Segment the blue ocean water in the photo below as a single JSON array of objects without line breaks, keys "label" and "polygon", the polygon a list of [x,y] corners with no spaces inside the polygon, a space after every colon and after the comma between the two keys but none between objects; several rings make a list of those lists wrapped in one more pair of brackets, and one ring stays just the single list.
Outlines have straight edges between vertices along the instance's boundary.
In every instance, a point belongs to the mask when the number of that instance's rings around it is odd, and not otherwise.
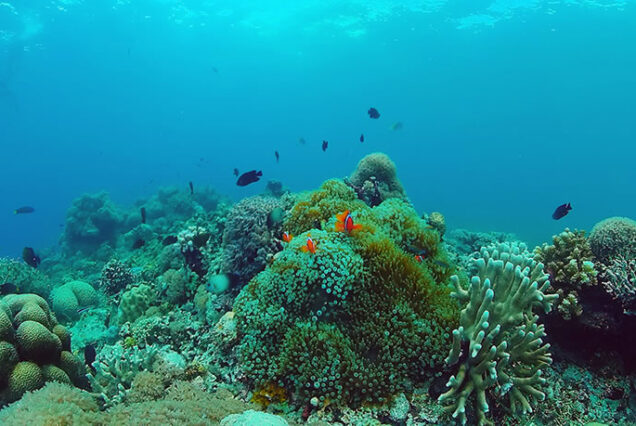
[{"label": "blue ocean water", "polygon": [[[358,0],[289,2],[176,0],[13,0],[0,2],[0,255],[17,257],[24,245],[40,248],[56,244],[71,200],[86,192],[108,191],[117,203],[128,204],[154,193],[161,185],[209,185],[235,199],[261,192],[268,179],[278,179],[293,190],[314,189],[326,178],[347,176],[366,153],[385,151],[397,163],[399,176],[418,211],[442,211],[450,228],[512,232],[534,245],[567,227],[589,229],[605,216],[636,216],[636,124],[634,104],[636,97],[636,5],[626,1],[497,1],[453,0],[418,1]],[[264,180],[239,189],[231,172],[262,168]],[[574,211],[558,222],[550,218],[555,206],[571,201]],[[25,205],[35,207],[33,215],[13,215],[13,209]],[[382,113],[379,120],[370,120],[366,112],[372,105]],[[328,151],[321,151],[321,140],[329,140]],[[401,130],[391,130],[396,122],[404,123]]]}]

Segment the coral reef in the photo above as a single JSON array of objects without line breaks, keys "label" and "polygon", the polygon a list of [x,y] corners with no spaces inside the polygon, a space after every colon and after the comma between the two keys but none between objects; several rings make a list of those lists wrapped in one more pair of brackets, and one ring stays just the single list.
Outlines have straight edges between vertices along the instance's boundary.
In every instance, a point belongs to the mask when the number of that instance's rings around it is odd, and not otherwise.
[{"label": "coral reef", "polygon": [[397,176],[396,167],[392,160],[386,154],[380,153],[372,153],[361,159],[356,168],[347,182],[356,192],[358,198],[362,200],[368,205],[373,207],[390,198],[397,198],[408,202],[406,194]]},{"label": "coral reef", "polygon": [[428,215],[422,218],[427,222],[427,224],[431,227],[437,231],[442,238],[446,231],[446,224],[444,216],[439,212],[433,212]]},{"label": "coral reef", "polygon": [[119,306],[119,322],[122,324],[126,322],[133,322],[144,315],[155,299],[155,293],[149,285],[143,283],[131,288],[123,293],[122,294]]},{"label": "coral reef", "polygon": [[17,400],[26,392],[41,388],[46,382],[57,381],[81,386],[85,385],[81,372],[77,370],[78,360],[69,352],[71,348],[71,340],[67,329],[58,323],[45,300],[36,294],[22,294],[20,295],[8,295],[0,299],[0,405]]},{"label": "coral reef", "polygon": [[123,212],[112,203],[107,193],[103,192],[92,195],[86,194],[75,200],[67,213],[64,234],[62,240],[62,246],[65,251],[70,254],[78,251],[87,252],[95,250],[103,243],[115,244],[118,232],[122,231],[125,218]]},{"label": "coral reef", "polygon": [[566,228],[561,234],[553,236],[553,245],[545,243],[540,247],[535,248],[535,260],[543,263],[546,271],[549,275],[553,287],[559,295],[559,299],[556,303],[557,310],[565,320],[569,320],[582,314],[583,309],[579,302],[580,297],[579,293],[582,287],[596,285],[597,272],[594,265],[594,257],[585,235],[585,231],[574,230],[573,232]]},{"label": "coral reef", "polygon": [[589,236],[589,243],[592,251],[598,260],[608,266],[617,255],[621,255],[629,259],[636,257],[636,221],[625,217],[611,217],[601,221],[594,226]]},{"label": "coral reef", "polygon": [[538,263],[524,253],[502,244],[499,249],[491,252],[482,249],[482,257],[476,260],[479,273],[471,278],[470,284],[462,283],[456,275],[451,279],[455,290],[452,294],[462,305],[459,327],[453,331],[453,345],[446,362],[456,370],[447,383],[449,389],[439,397],[439,401],[464,425],[468,419],[467,408],[475,413],[471,423],[491,424],[487,417],[492,401],[507,396],[510,412],[532,413],[530,399],[543,400],[546,395],[540,390],[545,382],[541,371],[552,362],[548,344],[543,343],[545,333],[543,325],[538,323],[539,317],[533,311],[536,307],[548,312],[557,295],[546,293],[549,286],[548,275],[543,272],[543,264]]},{"label": "coral reef", "polygon": [[[355,199],[353,191],[339,181],[327,181],[317,192],[303,196],[293,208],[286,225],[295,230],[309,231],[317,247],[314,255],[300,250],[308,237],[307,233],[297,235],[275,258],[270,266],[256,276],[240,293],[235,304],[241,366],[256,389],[278,382],[301,403],[307,403],[314,398],[322,404],[337,402],[356,405],[366,401],[385,401],[394,394],[405,389],[407,383],[432,374],[441,364],[450,344],[450,331],[456,325],[457,311],[445,283],[451,271],[432,270],[434,256],[443,256],[438,234],[427,229],[426,224],[409,205],[398,199],[391,199],[373,209]],[[351,216],[364,227],[352,234],[334,231],[335,212],[351,208]],[[419,263],[408,250],[409,246],[428,247],[431,258]],[[311,229],[317,222],[323,230]]]}]

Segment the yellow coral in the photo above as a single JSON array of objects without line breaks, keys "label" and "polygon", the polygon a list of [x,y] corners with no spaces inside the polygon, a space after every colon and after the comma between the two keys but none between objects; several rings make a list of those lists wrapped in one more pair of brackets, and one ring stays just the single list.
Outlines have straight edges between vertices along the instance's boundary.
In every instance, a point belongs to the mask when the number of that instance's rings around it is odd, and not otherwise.
[{"label": "yellow coral", "polygon": [[267,408],[270,404],[275,403],[283,403],[288,400],[288,395],[286,390],[282,387],[273,382],[269,382],[258,390],[254,392],[251,401],[260,405],[264,408]]}]

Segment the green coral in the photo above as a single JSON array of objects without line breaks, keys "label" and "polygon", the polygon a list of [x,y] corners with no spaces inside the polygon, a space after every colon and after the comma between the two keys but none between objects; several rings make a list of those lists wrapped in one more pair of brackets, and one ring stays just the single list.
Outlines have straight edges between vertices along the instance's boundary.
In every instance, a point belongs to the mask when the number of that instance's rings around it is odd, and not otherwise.
[{"label": "green coral", "polygon": [[145,284],[140,284],[140,285],[132,288],[122,294],[119,306],[119,319],[120,323],[133,322],[144,315],[146,311],[151,305],[155,296],[151,287]]},{"label": "green coral", "polygon": [[380,204],[381,202],[391,198],[396,198],[404,201],[408,200],[404,189],[397,176],[396,166],[393,162],[386,154],[377,152],[370,154],[361,159],[358,164],[356,169],[352,174],[349,181],[356,190],[359,198],[365,201],[368,205],[373,206]]},{"label": "green coral", "polygon": [[[275,258],[271,265],[252,280],[241,292],[234,305],[241,342],[239,348],[242,367],[257,389],[277,382],[300,400],[307,402],[312,399],[355,405],[367,401],[381,402],[406,389],[407,384],[429,376],[442,365],[444,356],[450,346],[450,332],[456,325],[457,309],[444,282],[450,275],[450,264],[446,271],[431,269],[432,261],[417,262],[408,246],[430,250],[431,259],[445,257],[437,232],[431,231],[409,204],[393,198],[373,209],[356,199],[354,193],[340,181],[332,180],[324,183],[320,189],[301,198],[287,218],[286,227],[297,234]],[[362,229],[350,233],[334,231],[335,215],[349,209],[355,222],[362,225]],[[314,254],[300,250],[310,235],[317,246]]]},{"label": "green coral", "polygon": [[597,270],[594,265],[594,257],[584,231],[580,230],[571,231],[567,228],[561,233],[553,237],[553,245],[545,244],[540,247],[535,248],[535,260],[544,264],[546,270],[550,275],[551,282],[559,297],[555,307],[564,319],[569,320],[582,314],[583,310],[579,302],[579,292],[585,286],[596,285]]},{"label": "green coral", "polygon": [[50,289],[50,285],[48,277],[38,269],[32,267],[23,262],[14,259],[6,258],[0,258],[0,283],[4,283],[9,282],[15,285],[18,293],[33,293],[45,298],[49,298]]},{"label": "green coral", "polygon": [[[45,300],[36,294],[21,294],[19,295],[8,295],[0,300],[0,404],[11,402],[20,398],[24,392],[35,390],[50,381],[60,381],[81,386],[84,382],[84,372],[83,364],[69,352],[64,352],[63,349],[70,347],[70,336],[65,328],[57,322],[56,318],[51,313]],[[67,367],[68,362],[74,362],[74,371]]]},{"label": "green coral", "polygon": [[501,398],[507,398],[510,410],[514,412],[527,413],[532,411],[530,399],[543,400],[546,395],[540,390],[545,381],[541,376],[541,370],[552,362],[548,344],[544,344],[545,331],[533,310],[539,307],[548,312],[557,295],[547,293],[549,285],[548,275],[544,273],[542,264],[535,261],[526,253],[503,244],[491,253],[482,248],[481,257],[475,261],[478,271],[469,284],[461,282],[457,275],[451,279],[455,290],[452,294],[462,305],[459,327],[453,331],[453,346],[446,361],[449,366],[454,366],[456,371],[446,385],[450,388],[438,398],[452,416],[465,424],[467,421],[466,406],[473,407],[478,424],[491,424],[487,417],[492,401]]},{"label": "green coral", "polygon": [[91,285],[83,281],[75,280],[55,288],[51,293],[51,299],[53,311],[60,319],[67,320],[71,320],[79,318],[78,309],[97,305],[98,301],[97,293]]},{"label": "green coral", "polygon": [[594,226],[589,237],[589,242],[591,249],[594,254],[603,264],[607,265],[611,264],[612,260],[620,255],[629,258],[636,257],[636,221],[625,217],[611,217],[601,221]]}]

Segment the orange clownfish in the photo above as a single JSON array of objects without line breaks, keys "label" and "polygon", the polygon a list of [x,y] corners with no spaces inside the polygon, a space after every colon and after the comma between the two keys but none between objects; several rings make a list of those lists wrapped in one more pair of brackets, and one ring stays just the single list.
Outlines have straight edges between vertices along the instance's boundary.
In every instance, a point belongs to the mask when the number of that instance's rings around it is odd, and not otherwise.
[{"label": "orange clownfish", "polygon": [[422,262],[424,258],[422,255],[415,255],[414,257],[417,262]]},{"label": "orange clownfish", "polygon": [[351,233],[352,231],[362,229],[362,225],[358,224],[354,224],[353,219],[351,215],[349,210],[347,210],[340,214],[336,215],[337,220],[335,226],[335,230],[338,232],[344,232]]},{"label": "orange clownfish", "polygon": [[282,235],[282,239],[283,241],[288,243],[293,239],[293,235],[285,231]]},{"label": "orange clownfish", "polygon": [[309,252],[313,254],[315,254],[316,250],[316,245],[310,235],[308,235],[307,241],[306,245],[305,245],[301,247],[301,251],[305,252]]}]

